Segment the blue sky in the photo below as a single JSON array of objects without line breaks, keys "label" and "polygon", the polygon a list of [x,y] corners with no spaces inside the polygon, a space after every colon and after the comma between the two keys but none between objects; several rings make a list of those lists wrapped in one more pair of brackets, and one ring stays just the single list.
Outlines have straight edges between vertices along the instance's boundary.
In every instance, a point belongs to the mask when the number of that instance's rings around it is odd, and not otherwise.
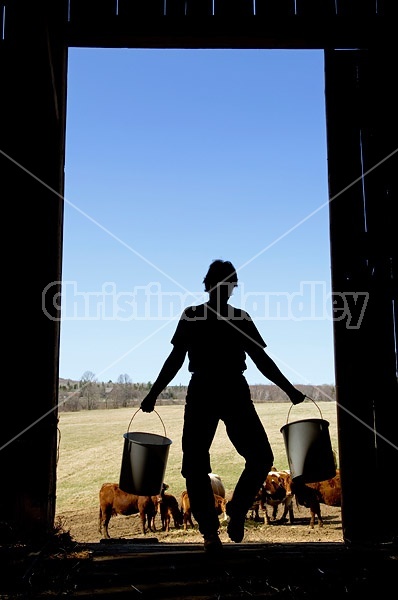
[{"label": "blue sky", "polygon": [[[63,295],[60,376],[79,380],[84,372],[91,371],[99,381],[117,380],[120,374],[128,374],[133,382],[153,382],[172,347],[170,341],[184,306],[206,301],[202,280],[212,259],[232,260],[238,272],[239,285],[230,302],[248,310],[268,346],[266,350],[293,384],[334,383],[333,337],[330,304],[330,259],[323,51],[91,49],[71,48],[69,52],[65,186],[65,223],[63,249]],[[250,384],[269,383],[248,358],[247,378]],[[172,383],[188,384],[189,376],[186,362]]]}]

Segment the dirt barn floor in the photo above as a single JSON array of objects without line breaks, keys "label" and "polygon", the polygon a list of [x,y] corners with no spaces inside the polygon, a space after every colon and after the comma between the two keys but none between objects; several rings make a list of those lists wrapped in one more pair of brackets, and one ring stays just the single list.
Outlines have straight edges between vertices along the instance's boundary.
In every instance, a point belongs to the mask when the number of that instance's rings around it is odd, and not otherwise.
[{"label": "dirt barn floor", "polygon": [[56,597],[107,600],[120,598],[162,600],[221,600],[255,598],[269,598],[294,600],[352,598],[373,594],[386,597],[395,589],[398,571],[398,547],[389,544],[372,547],[351,547],[343,541],[339,508],[323,507],[324,527],[309,529],[309,512],[305,509],[296,512],[295,523],[265,525],[247,518],[245,538],[240,545],[228,541],[225,523],[220,522],[221,538],[225,544],[221,556],[211,557],[204,554],[201,537],[197,530],[172,529],[169,533],[162,532],[160,526],[155,532],[143,534],[138,516],[112,517],[109,527],[110,539],[105,541],[98,532],[98,517],[83,513],[59,516],[54,536],[39,546],[0,545],[0,600]]},{"label": "dirt barn floor", "polygon": [[[309,510],[303,507],[294,507],[294,523],[287,522],[281,525],[273,522],[269,525],[251,520],[249,512],[246,522],[246,530],[244,542],[267,543],[315,542],[343,542],[340,508],[321,505],[321,513],[324,523],[323,527],[319,527],[317,520],[313,529],[309,527],[310,514]],[[114,516],[110,519],[108,530],[111,538],[136,539],[141,539],[149,543],[150,539],[156,538],[160,543],[201,543],[202,539],[194,519],[195,529],[190,528],[185,531],[181,528],[176,530],[172,525],[169,533],[162,532],[160,518],[158,514],[155,521],[156,531],[143,534],[139,514],[128,516]],[[64,529],[70,532],[71,536],[78,542],[101,542],[102,536],[99,531],[99,511],[86,510],[76,512],[76,510],[58,515]],[[234,544],[229,540],[226,530],[226,524],[220,518],[220,537],[224,544]],[[264,513],[260,510],[260,518],[264,519]],[[277,515],[281,517],[281,509]]]}]

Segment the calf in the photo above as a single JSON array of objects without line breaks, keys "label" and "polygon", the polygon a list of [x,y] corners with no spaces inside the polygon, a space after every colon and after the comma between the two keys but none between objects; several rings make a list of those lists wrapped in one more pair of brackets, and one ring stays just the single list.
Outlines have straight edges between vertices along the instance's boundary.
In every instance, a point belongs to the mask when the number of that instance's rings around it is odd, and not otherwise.
[{"label": "calf", "polygon": [[[271,524],[271,520],[276,521],[277,514],[279,506],[283,505],[283,516],[277,521],[281,523],[286,521],[287,514],[289,514],[289,519],[292,524],[294,522],[293,503],[292,478],[288,471],[272,469],[268,474],[266,479],[258,495],[259,504],[264,511],[267,524]],[[272,506],[272,518],[268,512],[268,506]]]},{"label": "calf", "polygon": [[264,522],[264,519],[259,516],[259,512],[263,505],[262,497],[265,492],[264,491],[264,486],[262,486],[259,491],[255,498],[252,506],[250,510],[250,519],[251,519],[258,522]]},{"label": "calf", "polygon": [[177,499],[172,494],[164,493],[168,486],[167,484],[163,484],[160,497],[161,499],[159,503],[158,508],[161,518],[162,530],[167,532],[170,530],[170,526],[171,518],[173,518],[174,523],[174,527],[178,529],[183,523],[183,516],[180,509],[178,505]]},{"label": "calf", "polygon": [[298,478],[294,479],[292,485],[296,499],[297,504],[304,506],[310,509],[310,527],[314,529],[315,519],[317,516],[319,527],[323,527],[323,520],[321,514],[320,504],[339,507],[341,506],[341,492],[340,471],[336,468],[336,474],[333,478],[319,482],[305,484]]},{"label": "calf", "polygon": [[[191,510],[189,496],[186,490],[181,493],[181,512],[183,520],[183,526],[185,530],[186,530],[190,524],[193,529],[194,525],[192,519],[192,514]],[[226,512],[226,502],[227,504],[226,498],[214,493],[214,498],[217,515],[222,516],[225,521],[228,519]]]},{"label": "calf", "polygon": [[274,501],[273,508],[273,519],[277,520],[276,519],[279,506],[282,505],[283,507],[283,513],[278,522],[282,523],[287,521],[287,515],[289,515],[289,520],[292,525],[294,521],[293,501],[294,495],[292,489],[292,479],[290,471],[285,470],[273,471],[279,479],[279,483],[281,487],[285,490],[285,496],[280,503]]},{"label": "calf", "polygon": [[226,504],[227,502],[225,496],[221,496],[215,493],[214,494],[215,504],[217,513],[220,517],[221,515],[223,521],[227,521],[228,519],[226,512]]},{"label": "calf", "polygon": [[143,533],[146,534],[147,530],[146,521],[148,521],[148,529],[155,532],[154,518],[158,510],[159,496],[140,496],[127,493],[120,489],[117,483],[104,483],[101,488],[99,494],[99,501],[100,505],[99,512],[99,532],[106,538],[110,538],[108,530],[109,521],[112,516],[139,514],[141,520]]},{"label": "calf", "polygon": [[183,519],[183,526],[184,530],[187,530],[189,524],[194,529],[194,524],[192,520],[192,516],[189,498],[188,493],[185,489],[181,494],[180,504],[181,506],[181,512]]},{"label": "calf", "polygon": [[259,517],[260,508],[264,511],[266,520],[269,525],[270,522],[270,518],[266,507],[267,503],[273,506],[280,503],[284,499],[286,494],[281,487],[281,483],[278,477],[275,473],[274,467],[268,474],[266,479],[259,490],[254,500],[251,510],[251,519],[262,522],[265,520]]}]

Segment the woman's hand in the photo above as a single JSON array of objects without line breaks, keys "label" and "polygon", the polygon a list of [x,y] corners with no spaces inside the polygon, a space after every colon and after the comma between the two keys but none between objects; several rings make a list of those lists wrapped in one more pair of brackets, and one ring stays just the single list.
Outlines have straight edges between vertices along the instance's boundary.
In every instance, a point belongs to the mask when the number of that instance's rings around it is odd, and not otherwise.
[{"label": "woman's hand", "polygon": [[307,396],[300,391],[298,389],[294,388],[292,392],[288,394],[291,401],[294,405],[296,405],[303,402],[306,397]]},{"label": "woman's hand", "polygon": [[142,400],[140,407],[143,412],[149,413],[153,411],[156,403],[157,398],[158,397],[150,392],[149,392],[146,397]]}]

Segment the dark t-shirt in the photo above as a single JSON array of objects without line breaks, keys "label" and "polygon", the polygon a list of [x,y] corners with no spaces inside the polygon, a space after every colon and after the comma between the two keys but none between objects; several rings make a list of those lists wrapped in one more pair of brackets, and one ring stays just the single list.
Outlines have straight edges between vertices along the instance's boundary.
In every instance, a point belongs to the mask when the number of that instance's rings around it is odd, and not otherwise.
[{"label": "dark t-shirt", "polygon": [[220,316],[206,304],[188,307],[182,314],[171,343],[183,348],[188,352],[189,364],[188,368],[191,373],[205,373],[215,371],[228,371],[228,373],[242,373],[246,368],[246,352],[250,354],[251,348],[266,347],[265,343],[248,313],[243,310],[227,305]]}]

